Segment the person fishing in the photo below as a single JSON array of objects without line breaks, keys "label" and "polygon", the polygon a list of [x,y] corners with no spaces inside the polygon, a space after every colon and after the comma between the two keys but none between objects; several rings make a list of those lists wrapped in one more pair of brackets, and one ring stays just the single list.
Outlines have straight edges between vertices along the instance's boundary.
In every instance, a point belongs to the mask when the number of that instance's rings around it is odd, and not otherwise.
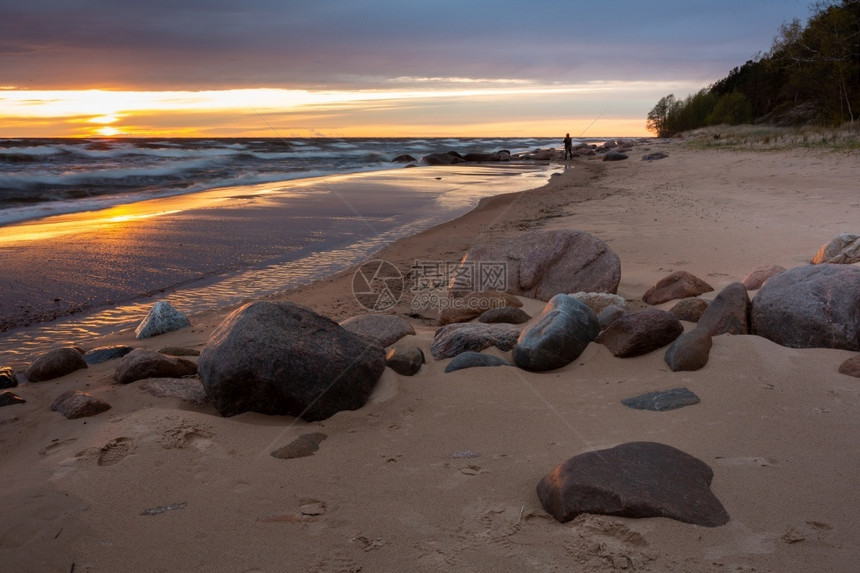
[{"label": "person fishing", "polygon": [[572,159],[573,155],[572,154],[572,140],[569,133],[567,133],[563,141],[564,145],[565,153],[564,160]]}]

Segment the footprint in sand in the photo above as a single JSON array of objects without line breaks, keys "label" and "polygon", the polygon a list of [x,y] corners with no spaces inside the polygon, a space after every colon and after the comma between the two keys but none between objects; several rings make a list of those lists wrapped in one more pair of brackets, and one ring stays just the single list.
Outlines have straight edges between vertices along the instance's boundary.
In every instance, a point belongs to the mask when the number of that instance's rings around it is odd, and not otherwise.
[{"label": "footprint in sand", "polygon": [[107,466],[116,464],[132,452],[134,448],[134,443],[130,438],[122,437],[118,437],[106,443],[100,450],[97,462],[99,466]]}]

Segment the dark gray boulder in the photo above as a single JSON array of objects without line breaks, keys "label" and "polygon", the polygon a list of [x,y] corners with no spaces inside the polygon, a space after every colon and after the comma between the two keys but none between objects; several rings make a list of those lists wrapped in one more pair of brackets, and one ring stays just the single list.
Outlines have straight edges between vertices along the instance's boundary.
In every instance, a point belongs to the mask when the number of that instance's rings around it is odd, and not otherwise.
[{"label": "dark gray boulder", "polygon": [[664,360],[673,372],[698,370],[705,366],[709,359],[709,353],[712,346],[712,338],[710,332],[703,328],[696,328],[682,334],[671,343],[664,356]]},{"label": "dark gray boulder", "polygon": [[175,378],[194,375],[197,371],[197,366],[194,362],[181,358],[168,356],[152,351],[139,348],[123,357],[114,373],[114,380],[120,384],[126,384],[149,378]]},{"label": "dark gray boulder", "polygon": [[665,411],[677,409],[685,406],[697,404],[701,401],[698,396],[687,388],[682,387],[668,390],[650,392],[633,397],[621,400],[621,403],[628,407],[635,409],[655,411]]},{"label": "dark gray boulder", "polygon": [[52,404],[51,410],[59,412],[64,415],[67,419],[75,419],[83,417],[91,417],[108,410],[112,407],[106,402],[87,393],[76,390],[69,390],[59,395]]},{"label": "dark gray boulder", "polygon": [[714,474],[709,466],[700,460],[668,445],[651,442],[629,442],[610,449],[588,452],[571,458],[546,475],[537,485],[537,493],[543,508],[560,522],[566,522],[583,513],[601,514],[635,518],[654,517],[666,517],[688,523],[710,527],[722,525],[729,521],[729,516],[709,487]]},{"label": "dark gray boulder", "polygon": [[562,367],[575,360],[598,335],[600,331],[598,319],[593,310],[585,304],[572,296],[564,294],[557,294],[549,301],[535,321],[522,331],[513,350],[513,362],[521,368],[533,371],[545,371]]},{"label": "dark gray boulder", "polygon": [[801,348],[820,347],[860,351],[860,268],[854,266],[824,263],[793,268],[773,277],[765,283],[752,300],[751,317],[752,332],[786,347]]},{"label": "dark gray boulder", "polygon": [[37,382],[46,381],[66,375],[79,369],[87,368],[87,364],[80,350],[73,347],[65,347],[51,350],[39,356],[25,371],[25,375],[30,382]]},{"label": "dark gray boulder", "polygon": [[88,365],[93,365],[102,363],[112,359],[121,358],[131,352],[134,348],[123,345],[116,345],[114,346],[100,347],[89,350],[84,355],[84,359]]},{"label": "dark gray boulder", "polygon": [[289,302],[256,301],[243,306],[227,316],[211,335],[199,359],[198,373],[208,396],[218,411],[226,417],[249,411],[272,415],[293,415],[309,421],[325,419],[340,411],[359,409],[366,403],[385,367],[385,354],[382,348],[348,331],[333,321],[306,308]]},{"label": "dark gray boulder", "polygon": [[423,158],[424,163],[428,165],[453,165],[465,162],[465,159],[456,152],[449,152],[445,153],[436,153],[425,156]]},{"label": "dark gray boulder", "polygon": [[523,324],[531,320],[530,316],[520,308],[508,306],[490,309],[482,313],[478,318],[479,322],[492,324],[493,323]]},{"label": "dark gray boulder", "polygon": [[599,344],[604,344],[615,357],[632,357],[645,354],[669,344],[683,333],[683,327],[678,319],[668,312],[657,309],[648,309],[622,316],[599,334],[596,340]]},{"label": "dark gray boulder", "polygon": [[413,326],[403,318],[395,315],[367,314],[350,318],[341,322],[341,326],[352,333],[369,338],[376,344],[382,347],[388,347],[407,335],[414,335],[415,331]]},{"label": "dark gray boulder", "polygon": [[17,386],[17,378],[12,367],[0,367],[0,389],[5,389],[15,387]]},{"label": "dark gray boulder", "polygon": [[425,357],[423,352],[420,347],[401,344],[397,344],[386,353],[386,365],[399,374],[406,376],[412,376],[417,373],[425,362]]},{"label": "dark gray boulder", "polygon": [[687,271],[677,271],[668,275],[656,283],[643,294],[642,300],[650,305],[658,305],[676,299],[680,299],[697,296],[714,290],[712,286]]},{"label": "dark gray boulder", "polygon": [[165,301],[160,301],[155,303],[147,315],[135,330],[136,339],[143,339],[175,331],[191,325],[190,321],[186,315]]},{"label": "dark gray boulder", "polygon": [[749,333],[750,300],[746,289],[742,283],[734,282],[725,287],[714,299],[699,319],[697,327],[706,330],[713,336],[724,334],[744,335]]},{"label": "dark gray boulder", "polygon": [[519,326],[505,323],[492,324],[478,323],[455,323],[441,327],[436,331],[431,348],[431,353],[435,359],[451,358],[465,351],[480,351],[493,346],[503,351],[507,351],[514,347],[522,329]]},{"label": "dark gray boulder", "polygon": [[[461,264],[461,270],[481,268],[485,271],[498,270],[497,274],[486,274],[483,280],[492,282],[481,286],[545,301],[560,293],[584,292],[616,292],[621,276],[620,260],[607,244],[586,232],[570,230],[534,231],[526,234],[472,247],[467,252]],[[454,291],[463,289],[456,279],[467,273],[457,272],[449,288]]]},{"label": "dark gray boulder", "polygon": [[449,373],[458,370],[476,367],[501,366],[512,366],[512,364],[499,357],[472,351],[466,351],[454,357],[448,364],[445,369],[445,373]]},{"label": "dark gray boulder", "polygon": [[413,163],[418,160],[412,156],[408,154],[402,154],[392,159],[392,163]]},{"label": "dark gray boulder", "polygon": [[616,151],[607,151],[603,156],[602,161],[620,161],[628,159],[629,156],[623,153]]},{"label": "dark gray boulder", "polygon": [[659,160],[665,158],[669,156],[666,152],[652,152],[642,156],[642,161],[652,161]]}]

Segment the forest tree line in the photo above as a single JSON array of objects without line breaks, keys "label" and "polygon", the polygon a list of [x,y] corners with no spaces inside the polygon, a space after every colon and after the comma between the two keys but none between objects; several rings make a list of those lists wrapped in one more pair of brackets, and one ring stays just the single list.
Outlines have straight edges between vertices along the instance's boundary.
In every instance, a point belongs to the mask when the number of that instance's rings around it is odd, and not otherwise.
[{"label": "forest tree line", "polygon": [[811,15],[805,27],[797,18],[781,26],[770,50],[731,70],[725,78],[683,99],[678,99],[672,94],[661,98],[647,116],[647,127],[661,138],[708,125],[758,123],[777,125],[798,125],[803,124],[836,125],[853,121],[860,110],[860,0],[818,1],[810,6]]}]

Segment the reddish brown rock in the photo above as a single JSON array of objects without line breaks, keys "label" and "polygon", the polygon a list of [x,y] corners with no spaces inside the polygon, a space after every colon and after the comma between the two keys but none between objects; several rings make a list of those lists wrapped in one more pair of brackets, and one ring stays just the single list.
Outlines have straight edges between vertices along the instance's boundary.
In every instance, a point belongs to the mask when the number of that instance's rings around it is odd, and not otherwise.
[{"label": "reddish brown rock", "polygon": [[605,345],[614,356],[623,358],[642,355],[669,344],[683,332],[683,327],[678,319],[669,313],[658,309],[648,309],[628,314],[616,320],[597,336],[596,342]]},{"label": "reddish brown rock", "polygon": [[122,358],[114,374],[114,380],[120,384],[126,384],[148,378],[180,378],[184,376],[193,375],[197,373],[197,365],[189,360],[165,355],[145,349],[136,349]]},{"label": "reddish brown rock", "polygon": [[759,266],[758,267],[745,276],[741,283],[749,290],[758,290],[770,277],[777,275],[787,270],[783,267],[778,265]]},{"label": "reddish brown rock", "polygon": [[709,303],[703,299],[695,297],[687,298],[681,300],[668,311],[680,320],[690,322],[697,323],[708,307]]},{"label": "reddish brown rock", "polygon": [[69,390],[58,396],[52,404],[51,409],[61,413],[68,419],[74,419],[94,416],[111,408],[108,403],[87,393],[75,390]]},{"label": "reddish brown rock", "polygon": [[692,371],[699,370],[707,364],[712,343],[711,333],[707,329],[696,328],[681,335],[670,345],[664,356],[664,360],[672,371]]},{"label": "reddish brown rock", "polygon": [[564,523],[583,513],[592,513],[636,518],[653,517],[666,517],[688,523],[710,527],[721,526],[730,520],[723,506],[710,490],[713,472],[704,462],[671,446],[652,442],[630,442],[608,449],[577,455],[558,466],[541,480],[537,487],[537,493],[543,508],[560,522]]},{"label": "reddish brown rock", "polygon": [[673,300],[699,296],[702,293],[714,291],[713,287],[704,281],[686,271],[676,271],[660,280],[656,284],[646,291],[642,298],[647,304],[656,305]]}]

